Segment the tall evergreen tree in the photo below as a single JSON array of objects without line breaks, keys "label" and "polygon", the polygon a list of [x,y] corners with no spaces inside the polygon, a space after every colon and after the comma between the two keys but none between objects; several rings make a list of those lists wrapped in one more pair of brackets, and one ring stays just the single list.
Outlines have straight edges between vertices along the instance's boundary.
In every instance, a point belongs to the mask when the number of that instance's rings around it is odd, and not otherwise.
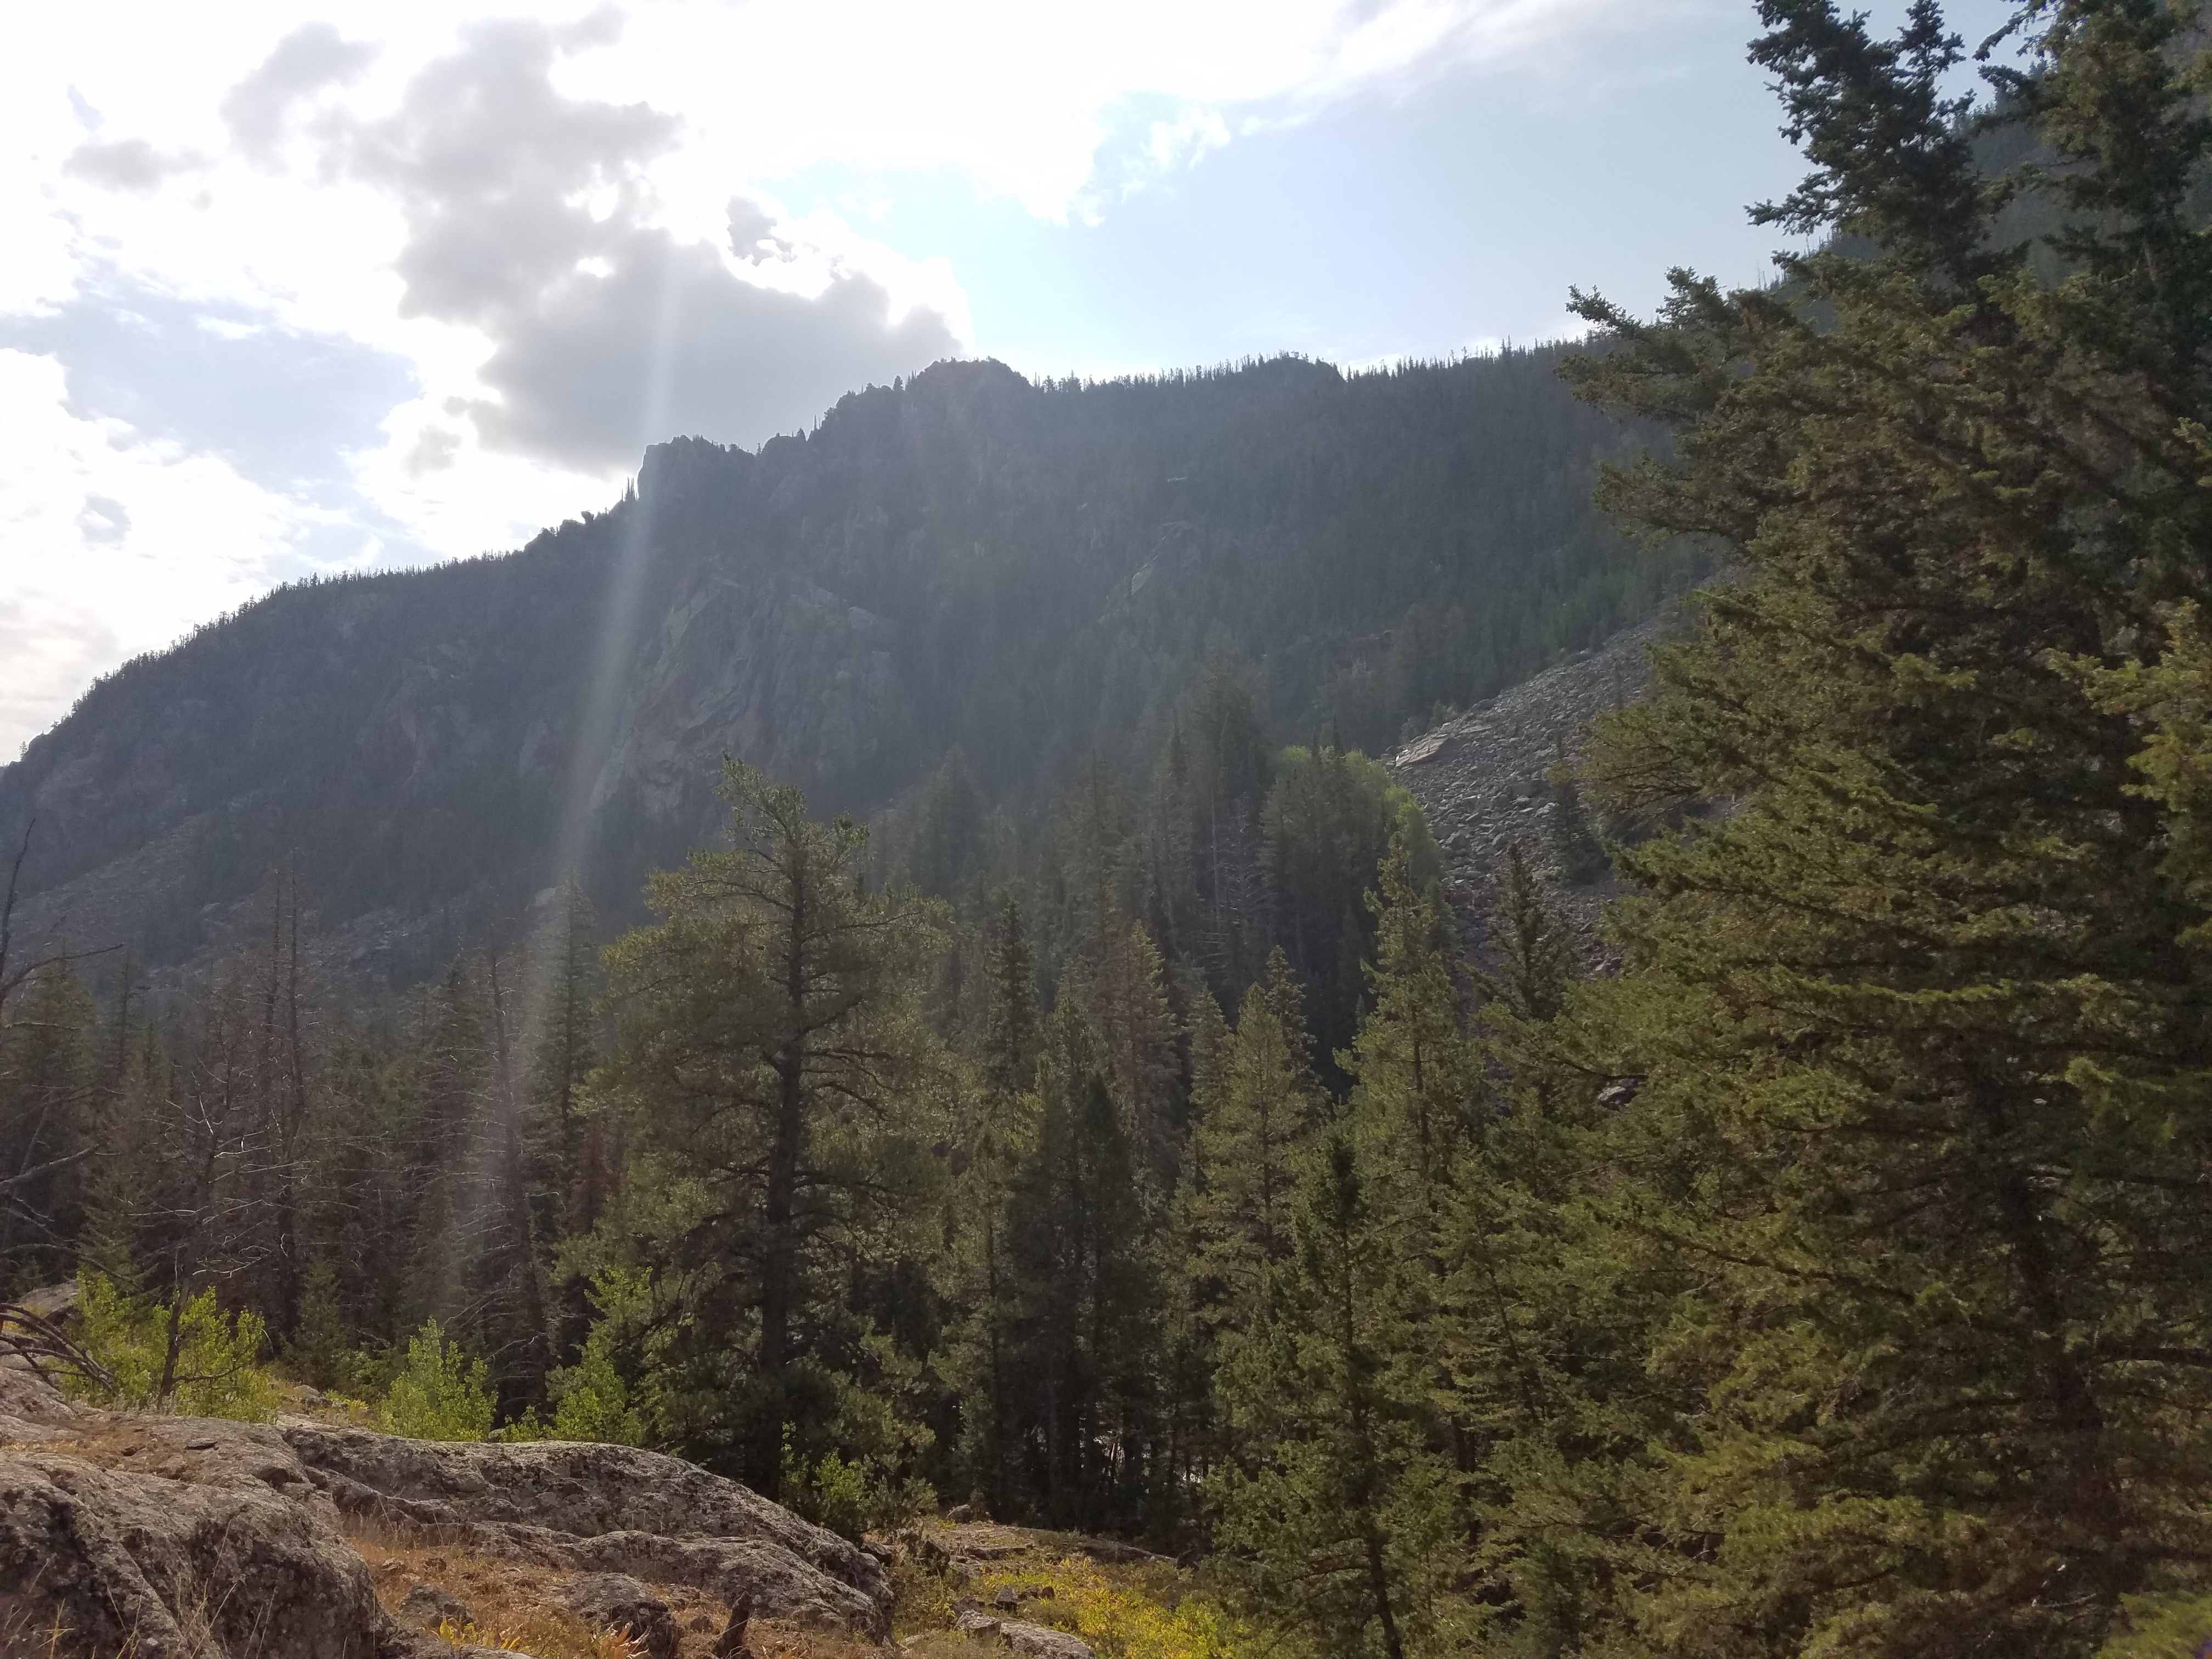
[{"label": "tall evergreen tree", "polygon": [[1484,995],[1525,1020],[1548,1021],[1557,1012],[1578,967],[1572,936],[1548,903],[1517,842],[1508,842],[1497,908],[1489,923],[1489,942],[1497,963],[1495,972],[1478,975],[1477,983]]},{"label": "tall evergreen tree", "polygon": [[1368,1005],[1349,1056],[1354,1112],[1394,1177],[1395,1200],[1407,1207],[1407,1248],[1440,1262],[1442,1207],[1454,1188],[1478,1085],[1475,1052],[1463,1029],[1459,988],[1444,943],[1453,932],[1433,886],[1417,885],[1406,836],[1395,834],[1368,901],[1376,935],[1376,955],[1368,972]]},{"label": "tall evergreen tree", "polygon": [[721,788],[732,810],[731,848],[695,853],[683,868],[655,876],[650,898],[663,921],[623,937],[607,954],[621,1047],[606,1072],[659,1188],[654,1203],[632,1211],[651,1261],[677,1273],[684,1319],[672,1349],[672,1388],[689,1439],[770,1494],[781,1489],[787,1436],[811,1442],[835,1414],[841,1385],[860,1363],[850,1310],[839,1306],[837,1259],[884,1211],[917,1213],[931,1165],[933,1048],[916,1012],[927,963],[941,935],[939,909],[907,889],[865,890],[866,832],[843,818],[827,825],[809,819],[802,793],[731,761]]},{"label": "tall evergreen tree", "polygon": [[556,888],[553,913],[533,946],[536,1001],[542,1009],[529,1080],[537,1230],[544,1237],[590,1230],[607,1200],[604,1187],[612,1157],[604,1143],[605,1120],[583,1109],[583,1085],[600,1059],[600,945],[596,912],[579,878],[570,871]]},{"label": "tall evergreen tree", "polygon": [[[1576,371],[1588,393],[1677,425],[1677,456],[1610,479],[1611,503],[1655,532],[1711,538],[1745,574],[1705,596],[1702,636],[1660,653],[1658,696],[1604,724],[1592,774],[1629,808],[1725,800],[1732,810],[1628,854],[1626,873],[1650,893],[1617,917],[1630,971],[1577,994],[1567,1014],[1586,1075],[1640,1079],[1608,1131],[1607,1214],[1621,1251],[1662,1252],[1694,1277],[1648,1363],[1695,1401],[1656,1511],[1678,1563],[1638,1593],[1634,1619],[1662,1648],[1690,1654],[2081,1655],[2094,1648],[2127,1595],[2200,1577],[2209,1549],[2199,1425],[2212,1400],[2212,1210],[2196,1173],[2212,1148],[2194,1083],[2206,1070],[2212,982],[2185,940],[2205,913],[2161,868],[2168,832],[2157,801],[2130,791],[2136,732],[2083,684],[2083,663],[2113,668],[2155,647],[2160,603],[2202,591],[2212,549],[2212,498],[2193,436],[2207,419],[2212,246],[2185,218],[2212,135],[2193,100],[2192,10],[2138,0],[2057,0],[2025,9],[2038,60],[2002,114],[2033,122],[2057,165],[2023,179],[1984,180],[1962,112],[1942,92],[1960,48],[1925,3],[1892,42],[1818,0],[1765,0],[1755,59],[1777,77],[1814,172],[1770,221],[1847,240],[1789,261],[1785,288],[1736,294],[1681,276],[1656,327],[1583,301],[1618,346]],[[2057,200],[2056,281],[1995,234],[1996,210],[2021,187]]]},{"label": "tall evergreen tree", "polygon": [[902,861],[910,879],[926,893],[951,897],[980,870],[988,851],[986,807],[964,750],[956,744],[923,785],[914,806],[904,844]]},{"label": "tall evergreen tree", "polygon": [[1018,1305],[1009,1332],[1009,1361],[1030,1504],[1048,1525],[1132,1530],[1141,1523],[1157,1437],[1157,1291],[1135,1159],[1101,1036],[1076,1009],[1056,1010],[1040,1080],[1040,1104],[1034,1146],[1012,1183],[1006,1222]]},{"label": "tall evergreen tree", "polygon": [[513,967],[494,957],[485,963],[493,1043],[492,1075],[479,1131],[481,1241],[475,1266],[475,1322],[502,1410],[511,1416],[546,1403],[545,1388],[556,1356],[544,1258],[550,1238],[540,1232],[542,1205],[535,1203],[528,1127],[515,1048]]},{"label": "tall evergreen tree", "polygon": [[1547,773],[1552,796],[1548,822],[1550,836],[1564,879],[1571,885],[1583,885],[1595,880],[1607,867],[1606,854],[1584,804],[1576,774],[1563,750]]},{"label": "tall evergreen tree", "polygon": [[1279,950],[1244,999],[1235,1030],[1220,1040],[1202,1115],[1194,1125],[1187,1173],[1192,1188],[1187,1210],[1192,1253],[1188,1270],[1205,1289],[1210,1323],[1235,1330],[1260,1311],[1269,1272],[1288,1259],[1292,1243],[1291,1222],[1298,1172],[1310,1134],[1327,1116],[1327,1098],[1312,1071],[1299,987]]},{"label": "tall evergreen tree", "polygon": [[1054,836],[1054,969],[1080,975],[1097,967],[1124,939],[1133,908],[1132,815],[1127,785],[1112,767],[1095,754],[1085,761],[1060,801]]},{"label": "tall evergreen tree", "polygon": [[1190,708],[1188,785],[1184,793],[1190,817],[1188,837],[1198,913],[1191,937],[1182,941],[1200,962],[1217,994],[1233,1006],[1259,972],[1273,918],[1262,854],[1261,819],[1272,778],[1272,761],[1251,693],[1243,678],[1217,659],[1207,664],[1200,677]]},{"label": "tall evergreen tree", "polygon": [[157,1103],[167,1094],[167,1059],[157,1031],[150,1025],[131,1028],[128,1019],[131,998],[118,996],[115,1030],[106,1040],[113,1045],[112,1059],[102,1066],[93,1132],[93,1153],[85,1179],[85,1214],[77,1249],[78,1270],[98,1273],[127,1295],[142,1289],[143,1242],[151,1219],[155,1174],[152,1164]]},{"label": "tall evergreen tree", "polygon": [[1365,902],[1396,834],[1405,836],[1409,867],[1419,882],[1435,878],[1442,863],[1419,806],[1380,764],[1364,755],[1319,744],[1282,751],[1265,811],[1266,857],[1274,885],[1275,936],[1305,988],[1307,1014],[1324,1068],[1334,1074],[1334,1056],[1352,1041],[1364,988],[1363,964],[1374,957],[1374,919]]},{"label": "tall evergreen tree", "polygon": [[1181,1149],[1183,1111],[1179,1027],[1170,1003],[1162,957],[1142,924],[1133,921],[1111,939],[1097,965],[1076,987],[1076,995],[1097,1025],[1115,1095],[1126,1116],[1130,1145],[1150,1201],[1171,1190]]},{"label": "tall evergreen tree", "polygon": [[1216,1473],[1217,1536],[1229,1565],[1269,1619],[1283,1622],[1303,1650],[1328,1656],[1439,1656],[1466,1651],[1468,1620],[1448,1592],[1462,1561],[1449,1463],[1437,1453],[1427,1368],[1408,1293],[1407,1267],[1380,1207],[1352,1133],[1340,1127],[1327,1134],[1307,1163],[1293,1219],[1291,1259],[1270,1279],[1270,1307],[1223,1373],[1225,1398],[1239,1419],[1241,1453]]},{"label": "tall evergreen tree", "polygon": [[1020,1291],[1008,1234],[1008,1209],[1014,1180],[1034,1152],[1037,1107],[1035,1092],[1042,1031],[1026,921],[1018,901],[1004,898],[990,924],[986,969],[988,989],[975,1085],[968,1096],[961,1168],[951,1192],[949,1224],[954,1297],[966,1316],[956,1334],[954,1362],[961,1390],[963,1457],[972,1494],[992,1516],[1013,1509],[1017,1486],[1011,1346]]}]

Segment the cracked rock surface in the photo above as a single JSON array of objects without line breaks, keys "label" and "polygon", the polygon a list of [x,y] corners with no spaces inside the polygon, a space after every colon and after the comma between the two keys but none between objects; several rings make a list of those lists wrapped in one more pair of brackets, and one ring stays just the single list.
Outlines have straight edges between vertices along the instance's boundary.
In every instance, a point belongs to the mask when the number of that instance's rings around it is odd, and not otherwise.
[{"label": "cracked rock surface", "polygon": [[[422,1539],[562,1571],[627,1577],[602,1585],[611,1613],[635,1582],[702,1589],[733,1605],[744,1597],[762,1617],[848,1630],[879,1641],[888,1629],[890,1591],[874,1558],[738,1485],[677,1460],[633,1449],[569,1443],[437,1445],[292,1418],[270,1425],[100,1411],[73,1405],[21,1363],[0,1360],[0,1654],[30,1632],[66,1632],[61,1651],[131,1652],[135,1659],[423,1659],[457,1650],[387,1613],[349,1531]],[[634,1622],[659,1603],[649,1593],[627,1601]]]},{"label": "cracked rock surface", "polygon": [[733,1604],[745,1595],[763,1618],[854,1629],[880,1638],[888,1629],[890,1590],[881,1565],[867,1553],[734,1482],[673,1458],[634,1448],[556,1442],[507,1444],[422,1442],[289,1418],[280,1431],[313,1480],[344,1515],[370,1524],[428,1534],[483,1554],[585,1572],[622,1574],[653,1583],[694,1585]]}]

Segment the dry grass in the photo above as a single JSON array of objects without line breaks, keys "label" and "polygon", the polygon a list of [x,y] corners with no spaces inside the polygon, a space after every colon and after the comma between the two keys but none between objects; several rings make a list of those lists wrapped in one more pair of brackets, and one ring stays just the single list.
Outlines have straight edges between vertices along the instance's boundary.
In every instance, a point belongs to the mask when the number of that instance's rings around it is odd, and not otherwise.
[{"label": "dry grass", "polygon": [[[88,1650],[58,1610],[35,1612],[17,1603],[13,1596],[0,1593],[0,1659],[82,1659]],[[215,1609],[204,1601],[196,1607],[179,1610],[175,1616],[188,1646],[180,1650],[165,1643],[160,1647],[165,1659],[201,1659],[201,1656],[216,1653],[241,1654],[251,1659],[276,1659],[264,1655],[259,1634],[249,1632],[245,1649],[216,1640]],[[135,1631],[125,1637],[120,1648],[102,1650],[101,1659],[139,1659],[143,1650],[140,1635]]]},{"label": "dry grass", "polygon": [[15,1607],[0,1615],[0,1659],[69,1659],[78,1650],[68,1644],[72,1632],[62,1625],[60,1613],[53,1613],[50,1622],[27,1609]]},{"label": "dry grass", "polygon": [[471,1621],[457,1625],[451,1620],[441,1620],[432,1633],[457,1646],[476,1646],[532,1656],[532,1659],[642,1659],[645,1651],[641,1638],[634,1641],[623,1631],[608,1631],[586,1635],[584,1646],[579,1648],[571,1620],[550,1620],[540,1612],[526,1616],[519,1624],[483,1628]]},{"label": "dry grass", "polygon": [[295,1381],[280,1376],[272,1379],[281,1413],[303,1417],[339,1426],[368,1426],[372,1410],[368,1402],[333,1393],[327,1394]]},{"label": "dry grass", "polygon": [[892,1622],[894,1640],[912,1635],[946,1630],[953,1622],[955,1597],[967,1592],[956,1587],[942,1571],[933,1571],[915,1550],[909,1548],[902,1551],[891,1565],[889,1575],[894,1595]]},{"label": "dry grass", "polygon": [[[630,1659],[635,1650],[618,1636],[593,1631],[564,1606],[561,1591],[577,1574],[376,1531],[349,1528],[349,1540],[370,1567],[379,1600],[394,1613],[416,1584],[429,1584],[458,1598],[471,1614],[466,1623],[444,1625],[435,1632],[448,1640],[528,1653],[537,1659]],[[757,1619],[749,1626],[749,1644],[758,1659],[861,1659],[878,1651],[866,1639],[789,1629]],[[708,1659],[730,1615],[727,1604],[690,1586],[657,1584],[653,1588],[670,1608],[678,1626],[680,1659]]]}]

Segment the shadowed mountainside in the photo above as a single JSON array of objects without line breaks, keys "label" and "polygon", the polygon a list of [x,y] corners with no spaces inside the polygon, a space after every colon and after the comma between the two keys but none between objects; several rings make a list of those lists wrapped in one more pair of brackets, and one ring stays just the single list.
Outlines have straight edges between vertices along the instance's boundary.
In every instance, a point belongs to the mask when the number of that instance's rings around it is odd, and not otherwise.
[{"label": "shadowed mountainside", "polygon": [[1211,659],[1243,667],[1275,738],[1323,732],[1374,751],[1637,620],[1688,574],[1682,556],[1632,548],[1589,507],[1593,467],[1638,437],[1576,402],[1556,380],[1556,349],[1352,375],[1291,357],[1219,372],[1100,384],[1031,383],[994,362],[952,362],[842,399],[814,432],[744,452],[684,438],[648,451],[634,493],[507,556],[284,589],[106,678],[0,776],[0,834],[13,847],[33,822],[19,921],[86,947],[125,941],[157,963],[198,951],[268,869],[289,860],[356,967],[411,978],[464,932],[518,913],[572,864],[614,917],[635,915],[638,880],[720,822],[709,790],[725,750],[804,785],[822,809],[875,811],[961,745],[992,799],[1029,811],[1091,754],[1135,768],[1158,750],[1191,680]]}]

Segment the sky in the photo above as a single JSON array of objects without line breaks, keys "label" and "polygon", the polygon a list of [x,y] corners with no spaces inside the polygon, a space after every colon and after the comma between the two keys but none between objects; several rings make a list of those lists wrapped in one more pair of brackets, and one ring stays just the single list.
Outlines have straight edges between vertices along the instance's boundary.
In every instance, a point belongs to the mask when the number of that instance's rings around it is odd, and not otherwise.
[{"label": "sky", "polygon": [[[1747,223],[1746,204],[1785,193],[1802,170],[1745,47],[1756,20],[1742,0],[665,0],[531,9],[392,0],[228,0],[220,8],[82,1],[14,12],[0,78],[0,762],[61,717],[96,678],[288,580],[495,552],[617,495],[647,444],[685,433],[747,446],[811,425],[842,393],[953,356],[994,356],[1031,375],[1100,377],[1295,351],[1351,367],[1565,337],[1571,285],[1648,308],[1673,264],[1758,281],[1776,237]],[[1995,24],[1996,0],[1965,0],[1958,27]]]}]

